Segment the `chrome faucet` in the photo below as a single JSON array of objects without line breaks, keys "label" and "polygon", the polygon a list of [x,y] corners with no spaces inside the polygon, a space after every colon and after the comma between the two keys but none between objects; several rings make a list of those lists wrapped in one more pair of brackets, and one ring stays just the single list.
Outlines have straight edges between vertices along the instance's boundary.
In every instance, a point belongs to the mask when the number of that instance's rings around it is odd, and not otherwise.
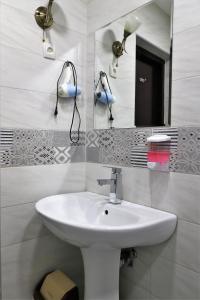
[{"label": "chrome faucet", "polygon": [[[121,173],[121,168],[117,168],[111,167],[112,170],[111,179],[97,179],[97,181],[100,186],[109,185],[110,185],[109,203],[116,204],[120,204],[121,202],[120,190],[121,184],[121,178],[122,180]],[[110,168],[109,166],[108,168]]]}]

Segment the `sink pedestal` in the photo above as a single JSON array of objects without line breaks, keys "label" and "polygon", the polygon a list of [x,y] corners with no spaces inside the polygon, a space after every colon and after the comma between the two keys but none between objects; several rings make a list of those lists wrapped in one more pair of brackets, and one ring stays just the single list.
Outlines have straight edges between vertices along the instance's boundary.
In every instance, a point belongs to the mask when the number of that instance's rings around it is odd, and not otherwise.
[{"label": "sink pedestal", "polygon": [[84,300],[119,300],[119,276],[120,260],[120,256],[121,250],[119,249],[95,247],[89,248],[82,248],[81,250],[83,258],[84,263],[85,283],[85,293]]}]

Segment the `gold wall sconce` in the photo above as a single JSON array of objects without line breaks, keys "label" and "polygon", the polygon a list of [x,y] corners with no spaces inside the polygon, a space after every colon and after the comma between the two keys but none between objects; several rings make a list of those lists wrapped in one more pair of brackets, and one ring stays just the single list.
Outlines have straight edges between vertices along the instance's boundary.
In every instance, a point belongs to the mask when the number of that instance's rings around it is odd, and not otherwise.
[{"label": "gold wall sconce", "polygon": [[125,46],[127,38],[132,34],[140,27],[141,23],[138,17],[134,16],[133,16],[127,21],[126,21],[124,29],[124,36],[122,42],[118,41],[115,41],[112,45],[112,51],[115,57],[118,58],[123,55],[124,52],[126,52]]},{"label": "gold wall sconce", "polygon": [[48,29],[49,28],[53,25],[54,22],[52,14],[52,9],[53,1],[55,0],[49,0],[48,6],[47,7],[43,7],[43,6],[37,8],[35,12],[35,19],[38,25],[44,30]]}]

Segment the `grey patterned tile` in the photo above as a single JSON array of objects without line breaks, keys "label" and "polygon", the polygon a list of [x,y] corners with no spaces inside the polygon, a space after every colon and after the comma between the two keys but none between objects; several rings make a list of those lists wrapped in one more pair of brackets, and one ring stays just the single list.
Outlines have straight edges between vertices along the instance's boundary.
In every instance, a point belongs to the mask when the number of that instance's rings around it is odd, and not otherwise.
[{"label": "grey patterned tile", "polygon": [[138,147],[133,147],[133,149],[131,151],[130,160],[130,164],[131,166],[140,167],[147,167],[147,155],[148,147],[144,146],[145,147],[140,147],[136,146]]},{"label": "grey patterned tile", "polygon": [[116,159],[118,158],[113,155],[115,154],[108,149],[109,150],[107,150],[103,148],[100,148],[99,157],[99,159],[100,163],[107,164],[114,164],[121,165],[120,162],[120,156],[118,160]]},{"label": "grey patterned tile", "polygon": [[0,150],[0,166],[3,167],[8,167],[12,165],[13,154],[13,150],[11,149],[3,149],[5,150]]},{"label": "grey patterned tile", "polygon": [[13,130],[7,129],[1,129],[0,132],[0,164],[2,167],[6,167],[11,166],[12,162],[13,152]]},{"label": "grey patterned tile", "polygon": [[71,156],[70,152],[71,146],[66,146],[68,147],[54,147],[53,149],[54,153],[53,157],[53,161],[58,164],[65,164],[71,162]]},{"label": "grey patterned tile", "polygon": [[101,132],[100,153],[100,161],[103,163],[118,164],[122,166],[129,166],[130,164],[130,156],[131,150],[133,146],[133,130],[131,129],[113,129],[109,132],[108,130],[104,136]]},{"label": "grey patterned tile", "polygon": [[[71,142],[69,136],[69,132],[65,131],[53,131],[41,130],[19,129],[2,129],[0,132],[0,163],[2,167],[15,166],[44,165],[58,163],[66,163],[72,161],[85,161],[85,148],[83,152],[83,150],[85,143],[85,132],[80,132],[80,140],[78,144],[74,145]],[[77,138],[77,131],[72,133],[73,138]]]},{"label": "grey patterned tile", "polygon": [[106,150],[106,151],[110,150],[114,150],[114,131],[113,129],[109,129],[107,130],[100,130],[98,131],[99,139],[99,145],[100,149]]},{"label": "grey patterned tile", "polygon": [[11,147],[12,147],[13,143],[13,135],[14,133],[12,129],[1,129],[0,132],[0,148],[3,149],[7,149]]},{"label": "grey patterned tile", "polygon": [[111,164],[123,166],[128,166],[129,162],[129,156],[125,152],[123,153],[122,151],[118,152],[117,149],[113,152],[109,151],[111,150],[100,149],[100,162],[104,164]]},{"label": "grey patterned tile", "polygon": [[71,162],[81,162],[85,161],[85,146],[72,146],[70,149],[69,154],[70,152]]},{"label": "grey patterned tile", "polygon": [[169,168],[171,172],[175,172],[177,168],[177,163],[178,151],[176,150],[171,150],[170,155],[170,164]]},{"label": "grey patterned tile", "polygon": [[151,136],[152,132],[152,130],[148,128],[149,129],[135,129],[134,133],[134,137],[133,144],[135,146],[143,147],[147,146],[147,137]]},{"label": "grey patterned tile", "polygon": [[87,147],[86,150],[86,160],[87,162],[91,162],[100,163],[100,149],[97,147]]},{"label": "grey patterned tile", "polygon": [[132,147],[134,143],[135,129],[118,129],[114,131],[114,139],[113,144],[114,142],[114,149],[115,147],[120,148],[127,148],[125,149],[130,150]]},{"label": "grey patterned tile", "polygon": [[24,147],[31,148],[38,146],[44,145],[47,147],[52,147],[53,143],[53,133],[52,131],[38,130],[25,130],[17,129],[19,130],[14,130],[13,143],[14,149],[18,149],[18,150]]},{"label": "grey patterned tile", "polygon": [[184,128],[179,128],[178,132],[179,134],[178,138],[177,159],[175,171],[178,172],[196,174],[200,174],[200,128],[188,127]]},{"label": "grey patterned tile", "polygon": [[69,132],[63,131],[54,131],[53,134],[53,145],[56,147],[63,147],[65,146],[70,145],[70,141]]},{"label": "grey patterned tile", "polygon": [[135,129],[134,134],[133,143],[133,147],[131,148],[130,155],[130,166],[139,167],[146,167],[147,165],[147,155],[148,147],[147,138],[152,135],[152,130],[148,128],[146,129]]},{"label": "grey patterned tile", "polygon": [[23,147],[19,148],[21,149],[14,148],[13,153],[13,155],[11,157],[11,165],[14,166],[25,166],[34,165],[35,163],[34,152],[33,148]]},{"label": "grey patterned tile", "polygon": [[53,131],[37,130],[33,130],[15,129],[13,136],[13,151],[12,166],[30,165],[51,164],[53,163],[53,158],[52,160],[53,154],[52,149],[53,135]]},{"label": "grey patterned tile", "polygon": [[123,139],[123,135],[120,129],[110,129],[106,130],[100,130],[99,133],[99,159],[101,163],[112,164],[124,165],[128,162],[127,152],[125,151],[126,147],[125,146],[126,144],[124,143],[125,139]]},{"label": "grey patterned tile", "polygon": [[[56,147],[65,147],[71,145],[72,143],[70,139],[69,131],[54,131],[53,134],[53,145]],[[85,145],[85,132],[82,131],[80,132],[79,141],[77,145]],[[73,132],[72,133],[72,138],[77,139],[77,131]]]},{"label": "grey patterned tile", "polygon": [[[79,142],[74,145],[78,146],[82,146],[85,145],[85,132],[81,131],[79,134]],[[72,139],[74,139],[76,141],[78,137],[78,135],[77,131],[73,131],[72,134]],[[73,146],[74,144],[71,142],[69,143]]]},{"label": "grey patterned tile", "polygon": [[187,127],[183,128],[179,128],[178,131],[178,150],[186,150],[190,149],[191,150],[195,150],[199,149],[200,151],[200,128],[194,127]]},{"label": "grey patterned tile", "polygon": [[88,131],[86,135],[86,147],[89,148],[98,148],[99,146],[99,135],[97,130],[90,130],[92,131]]},{"label": "grey patterned tile", "polygon": [[44,145],[40,145],[42,146],[34,147],[34,165],[42,165],[53,164],[54,162],[54,151],[53,147],[46,146]]}]

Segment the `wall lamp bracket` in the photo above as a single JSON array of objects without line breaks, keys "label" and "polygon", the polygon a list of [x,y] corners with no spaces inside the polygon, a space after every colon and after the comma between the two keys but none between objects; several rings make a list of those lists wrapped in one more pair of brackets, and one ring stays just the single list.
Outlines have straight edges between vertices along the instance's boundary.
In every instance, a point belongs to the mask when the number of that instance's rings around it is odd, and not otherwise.
[{"label": "wall lamp bracket", "polygon": [[115,41],[114,43],[113,41],[112,48],[113,54],[114,54],[116,58],[118,58],[123,55],[124,50],[123,45],[123,43],[119,41]]},{"label": "wall lamp bracket", "polygon": [[122,41],[123,42],[117,41],[113,42],[112,47],[113,54],[114,54],[116,58],[118,58],[124,54],[125,51],[127,54],[126,48],[125,50],[126,40],[127,38],[130,34],[126,36],[126,33],[124,33],[124,37]]},{"label": "wall lamp bracket", "polygon": [[43,29],[44,30],[48,29],[52,26],[54,22],[52,14],[52,5],[54,0],[49,0],[48,6],[47,7],[41,6],[36,9],[35,14],[35,19],[39,27]]}]

